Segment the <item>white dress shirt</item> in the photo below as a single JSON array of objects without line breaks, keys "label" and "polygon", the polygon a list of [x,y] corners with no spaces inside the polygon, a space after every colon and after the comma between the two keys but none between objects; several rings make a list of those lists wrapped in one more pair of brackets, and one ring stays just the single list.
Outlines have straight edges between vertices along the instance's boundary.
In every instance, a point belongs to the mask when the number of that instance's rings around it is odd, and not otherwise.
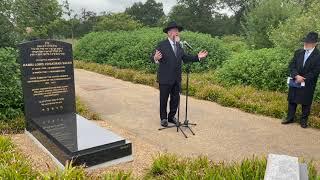
[{"label": "white dress shirt", "polygon": [[303,65],[304,66],[310,55],[311,55],[315,48],[314,48],[310,50],[305,50],[304,60]]}]

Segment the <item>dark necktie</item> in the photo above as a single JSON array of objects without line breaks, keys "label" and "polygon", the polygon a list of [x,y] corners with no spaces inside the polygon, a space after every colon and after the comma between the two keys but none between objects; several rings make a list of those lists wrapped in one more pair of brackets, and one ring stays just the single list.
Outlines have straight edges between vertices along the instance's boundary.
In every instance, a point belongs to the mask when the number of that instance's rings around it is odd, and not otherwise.
[{"label": "dark necktie", "polygon": [[173,50],[176,57],[177,57],[177,45],[175,41],[173,44]]}]

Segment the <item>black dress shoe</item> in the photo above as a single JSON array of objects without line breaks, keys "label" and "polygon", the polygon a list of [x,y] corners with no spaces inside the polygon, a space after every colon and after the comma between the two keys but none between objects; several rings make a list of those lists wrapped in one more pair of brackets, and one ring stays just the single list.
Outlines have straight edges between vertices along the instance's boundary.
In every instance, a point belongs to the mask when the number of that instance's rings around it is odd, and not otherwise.
[{"label": "black dress shoe", "polygon": [[160,124],[162,125],[160,126],[167,127],[168,125],[168,120],[166,119],[162,119]]},{"label": "black dress shoe", "polygon": [[178,120],[174,117],[173,118],[169,118],[168,122],[171,123],[176,124]]},{"label": "black dress shoe", "polygon": [[280,123],[283,124],[289,124],[294,122],[294,120],[292,119],[290,120],[286,119],[282,119],[284,120]]},{"label": "black dress shoe", "polygon": [[303,128],[307,128],[308,126],[307,120],[301,120],[301,127]]}]

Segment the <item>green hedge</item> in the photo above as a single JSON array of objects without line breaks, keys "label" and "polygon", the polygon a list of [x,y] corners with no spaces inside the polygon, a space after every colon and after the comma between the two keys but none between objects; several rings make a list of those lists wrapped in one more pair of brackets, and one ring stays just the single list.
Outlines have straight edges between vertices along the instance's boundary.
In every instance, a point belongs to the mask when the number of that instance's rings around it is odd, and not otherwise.
[{"label": "green hedge", "polygon": [[1,93],[0,100],[0,120],[4,120],[13,119],[20,115],[22,111],[23,107],[22,93],[21,84],[20,73],[20,69],[19,64],[15,61],[17,61],[17,53],[14,49],[8,48],[2,48],[0,51],[0,95]]},{"label": "green hedge", "polygon": [[[270,49],[250,50],[239,53],[236,53],[229,59],[224,63],[222,67],[217,70],[215,74],[219,83],[229,86],[236,85],[248,85],[264,90],[278,91],[283,92],[287,92],[288,88],[287,86],[286,79],[289,73],[288,65],[292,58],[293,53],[286,49],[280,48],[274,48]],[[320,80],[316,88],[314,97],[315,101],[320,101]]]},{"label": "green hedge", "polygon": [[236,54],[225,63],[222,68],[218,69],[216,73],[217,77],[222,84],[231,85],[250,85],[260,89],[267,90],[278,90],[283,92],[287,90],[286,79],[288,75],[288,65],[292,57],[291,53],[284,49],[260,49],[262,50],[245,51],[241,53]]},{"label": "green hedge", "polygon": [[[139,30],[128,32],[123,31],[117,32],[97,32],[91,33],[80,39],[75,47],[74,55],[76,59],[104,64],[107,64],[121,68],[131,68],[148,72],[155,72],[157,67],[150,60],[150,56],[159,41],[165,39],[165,34],[163,34],[162,30],[158,28],[144,28]],[[196,72],[212,69],[222,64],[222,62],[228,58],[229,54],[227,50],[222,45],[222,41],[205,34],[189,32],[183,32],[181,36],[183,40],[187,40],[193,46],[197,48],[191,53],[196,53],[204,48],[210,52],[209,56],[203,63],[196,63],[192,65],[192,70]]]},{"label": "green hedge", "polygon": [[228,36],[224,36],[221,38],[223,42],[224,47],[230,51],[234,53],[239,53],[247,50],[250,49],[249,45],[248,45],[243,37],[234,35],[230,35]]}]

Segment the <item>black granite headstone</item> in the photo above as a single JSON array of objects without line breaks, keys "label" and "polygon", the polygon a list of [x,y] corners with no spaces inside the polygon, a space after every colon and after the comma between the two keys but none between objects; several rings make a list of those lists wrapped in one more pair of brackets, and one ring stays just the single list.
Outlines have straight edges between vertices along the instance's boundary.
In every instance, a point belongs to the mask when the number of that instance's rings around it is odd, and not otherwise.
[{"label": "black granite headstone", "polygon": [[71,44],[59,41],[51,40],[39,40],[25,43],[19,45],[20,52],[22,79],[22,84],[23,90],[27,131],[28,131],[57,159],[63,164],[68,160],[73,160],[75,165],[85,164],[91,166],[131,155],[132,151],[131,143],[111,132],[100,127],[80,116],[75,114],[76,107],[75,104],[75,92],[72,48]]},{"label": "black granite headstone", "polygon": [[23,89],[25,100],[25,110],[27,118],[51,115],[59,113],[75,113],[75,97],[74,76],[72,56],[72,48],[70,44],[57,41],[33,41],[25,44],[21,44],[20,48],[22,60],[22,75]]}]

